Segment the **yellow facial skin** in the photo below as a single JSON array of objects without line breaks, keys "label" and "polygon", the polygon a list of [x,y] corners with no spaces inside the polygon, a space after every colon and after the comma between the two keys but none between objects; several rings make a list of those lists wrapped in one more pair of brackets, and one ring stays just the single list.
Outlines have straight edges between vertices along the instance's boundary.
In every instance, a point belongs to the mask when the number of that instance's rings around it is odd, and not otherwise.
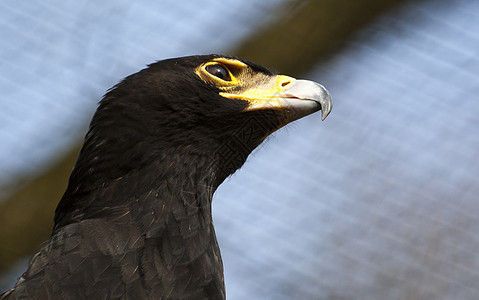
[{"label": "yellow facial skin", "polygon": [[[322,108],[323,120],[329,114],[332,104],[331,97],[324,87],[311,81],[301,80],[296,80],[295,78],[283,75],[267,75],[263,73],[254,71],[246,64],[236,59],[220,58],[216,58],[199,66],[195,71],[198,76],[206,82],[216,86],[221,92],[219,93],[222,97],[230,99],[239,99],[250,102],[245,111],[261,110],[266,109],[274,109],[286,111],[290,114],[287,121],[289,122],[314,112]],[[224,80],[208,72],[206,67],[218,65],[225,69],[230,76]]]}]

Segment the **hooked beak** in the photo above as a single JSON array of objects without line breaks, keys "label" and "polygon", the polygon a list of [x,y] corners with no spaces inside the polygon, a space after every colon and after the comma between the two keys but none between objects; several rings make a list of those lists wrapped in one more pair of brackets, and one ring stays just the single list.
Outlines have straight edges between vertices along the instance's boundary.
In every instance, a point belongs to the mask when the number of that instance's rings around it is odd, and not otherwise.
[{"label": "hooked beak", "polygon": [[328,91],[321,84],[307,80],[300,80],[284,75],[277,75],[270,80],[259,86],[256,86],[239,93],[234,93],[220,92],[223,97],[234,99],[240,99],[250,102],[244,111],[272,109],[284,111],[287,117],[286,123],[288,123],[320,110],[322,111],[322,121],[328,116],[332,108],[332,99]]}]

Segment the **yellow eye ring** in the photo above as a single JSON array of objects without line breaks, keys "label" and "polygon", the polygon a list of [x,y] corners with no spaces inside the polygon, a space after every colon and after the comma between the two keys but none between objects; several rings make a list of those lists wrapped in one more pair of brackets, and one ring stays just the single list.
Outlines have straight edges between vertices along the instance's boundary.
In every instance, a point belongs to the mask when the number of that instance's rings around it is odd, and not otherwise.
[{"label": "yellow eye ring", "polygon": [[[215,61],[211,61],[204,64],[200,67],[202,74],[199,74],[202,79],[212,81],[219,84],[223,86],[229,86],[236,85],[238,82],[235,76],[231,72],[227,65]],[[217,76],[220,74],[215,73],[215,71],[221,72],[225,76]]]},{"label": "yellow eye ring", "polygon": [[237,77],[231,71],[230,67],[236,70],[243,70],[247,69],[247,65],[240,61],[234,59],[216,58],[212,60],[203,64],[197,68],[196,73],[199,77],[205,81],[213,83],[223,87],[230,87],[238,85],[239,81]]}]

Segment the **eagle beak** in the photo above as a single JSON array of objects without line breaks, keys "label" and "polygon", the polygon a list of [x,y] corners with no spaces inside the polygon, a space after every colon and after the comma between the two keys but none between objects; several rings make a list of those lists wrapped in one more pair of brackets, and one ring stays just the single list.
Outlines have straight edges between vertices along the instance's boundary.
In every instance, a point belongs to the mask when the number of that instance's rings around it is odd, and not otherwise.
[{"label": "eagle beak", "polygon": [[302,117],[321,109],[322,113],[322,121],[330,114],[332,107],[332,99],[325,87],[318,83],[307,80],[295,80],[294,84],[289,88],[278,94],[278,97],[283,99],[286,104],[299,115],[298,118]]},{"label": "eagle beak", "polygon": [[321,84],[307,80],[298,80],[292,77],[281,75],[276,75],[268,78],[261,83],[239,92],[233,93],[222,92],[219,94],[226,98],[235,99],[240,99],[249,102],[244,111],[252,111],[273,109],[284,112],[286,117],[285,122],[288,123],[315,112],[322,109],[322,120],[326,119],[332,108],[332,99],[329,93]]}]

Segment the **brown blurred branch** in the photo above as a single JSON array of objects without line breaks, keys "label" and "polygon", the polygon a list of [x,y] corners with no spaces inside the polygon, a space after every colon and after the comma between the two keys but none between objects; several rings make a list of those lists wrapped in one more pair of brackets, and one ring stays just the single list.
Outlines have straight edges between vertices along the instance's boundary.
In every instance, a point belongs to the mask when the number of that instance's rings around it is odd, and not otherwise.
[{"label": "brown blurred branch", "polygon": [[274,22],[251,36],[242,43],[234,53],[238,56],[275,69],[284,74],[296,76],[306,72],[320,60],[339,48],[351,35],[363,26],[371,22],[378,16],[402,3],[406,0],[363,0],[359,1],[337,0],[319,0],[303,1],[288,1],[277,13],[277,17]]},{"label": "brown blurred branch", "polygon": [[0,202],[0,272],[4,270],[14,263],[20,258],[33,252],[48,238],[52,231],[54,210],[66,187],[67,181],[79,151],[78,147],[73,147],[73,149],[43,174],[36,177],[10,197]]}]

